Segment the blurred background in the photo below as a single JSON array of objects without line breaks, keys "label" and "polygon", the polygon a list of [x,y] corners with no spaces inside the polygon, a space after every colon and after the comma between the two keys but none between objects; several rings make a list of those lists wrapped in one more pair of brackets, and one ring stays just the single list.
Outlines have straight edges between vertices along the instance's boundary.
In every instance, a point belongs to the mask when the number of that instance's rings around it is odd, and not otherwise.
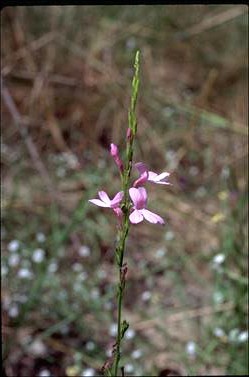
[{"label": "blurred background", "polygon": [[170,171],[172,186],[149,185],[149,208],[166,219],[165,228],[146,223],[131,227],[125,258],[129,268],[124,303],[124,317],[130,324],[123,346],[123,361],[126,376],[142,376],[248,374],[247,282],[247,201],[248,179],[247,171],[248,73],[248,7],[239,5],[131,6],[6,7],[1,12],[2,133],[1,147],[2,189],[1,212],[2,339],[4,368],[8,376],[96,376],[110,354],[116,333],[116,309],[115,284],[118,278],[114,258],[116,220],[110,211],[90,205],[88,199],[96,197],[98,190],[104,189],[112,196],[120,189],[119,174],[107,150],[111,141],[124,148],[135,51],[141,49],[141,82],[137,109],[138,133],[134,160],[146,162],[155,172]]}]

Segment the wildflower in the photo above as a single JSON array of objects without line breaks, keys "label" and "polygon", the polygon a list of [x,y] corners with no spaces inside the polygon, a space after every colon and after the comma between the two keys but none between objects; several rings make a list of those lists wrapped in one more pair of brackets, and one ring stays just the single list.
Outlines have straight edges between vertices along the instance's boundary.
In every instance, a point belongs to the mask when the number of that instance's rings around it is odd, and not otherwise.
[{"label": "wildflower", "polygon": [[51,262],[48,266],[48,272],[53,273],[57,271],[58,267],[58,265],[56,261]]},{"label": "wildflower", "polygon": [[220,212],[216,213],[213,217],[212,215],[211,222],[213,223],[217,223],[224,220],[225,219],[225,215]]},{"label": "wildflower", "polygon": [[11,252],[15,252],[19,249],[20,245],[20,242],[17,240],[12,240],[8,245],[8,250]]},{"label": "wildflower", "polygon": [[125,371],[128,373],[132,373],[134,370],[134,366],[131,364],[126,364],[125,367]]},{"label": "wildflower", "polygon": [[79,367],[76,365],[71,365],[73,366],[68,366],[66,369],[66,375],[70,377],[77,376],[79,375]]},{"label": "wildflower", "polygon": [[82,372],[81,376],[86,377],[96,376],[95,375],[95,370],[92,368],[87,368]]},{"label": "wildflower", "polygon": [[231,330],[230,331],[228,335],[228,338],[231,343],[233,343],[237,341],[238,339],[239,333],[239,329],[237,328],[235,328]]},{"label": "wildflower", "polygon": [[155,223],[164,224],[164,220],[158,215],[150,211],[145,208],[147,200],[147,193],[145,189],[146,188],[141,187],[137,188],[133,187],[129,189],[129,193],[134,205],[133,210],[129,217],[131,223],[135,224],[139,223],[145,219],[151,223]]},{"label": "wildflower", "polygon": [[109,334],[112,336],[116,336],[118,328],[117,324],[116,323],[112,323],[109,329]]},{"label": "wildflower", "polygon": [[84,245],[80,247],[78,251],[79,255],[82,257],[86,257],[90,255],[90,248],[88,246]]},{"label": "wildflower", "polygon": [[88,341],[85,346],[88,351],[91,351],[95,349],[95,343],[92,341]]},{"label": "wildflower", "polygon": [[175,237],[175,236],[174,232],[173,232],[169,230],[169,232],[168,230],[165,234],[165,239],[166,241],[170,241],[174,239]]},{"label": "wildflower", "polygon": [[138,349],[137,349],[133,351],[131,355],[132,358],[137,359],[141,357],[142,355],[142,350]]},{"label": "wildflower", "polygon": [[225,333],[223,329],[221,328],[217,328],[219,327],[215,328],[213,332],[216,337],[220,338],[225,336]]},{"label": "wildflower", "polygon": [[24,279],[31,279],[33,276],[32,272],[27,268],[21,268],[18,272],[18,277]]},{"label": "wildflower", "polygon": [[39,243],[41,243],[45,242],[46,238],[46,236],[42,233],[40,232],[36,234],[36,238]]},{"label": "wildflower", "polygon": [[248,332],[246,331],[242,331],[238,336],[238,341],[239,343],[243,343],[247,341],[248,339]]},{"label": "wildflower", "polygon": [[162,248],[160,248],[156,251],[156,255],[155,253],[157,259],[164,257],[162,256],[165,256],[166,252],[166,249]]},{"label": "wildflower", "polygon": [[47,369],[43,369],[39,372],[38,376],[41,377],[50,377],[51,376],[51,372]]},{"label": "wildflower", "polygon": [[143,301],[149,301],[151,297],[151,292],[149,291],[145,291],[141,294],[143,295],[141,296]]},{"label": "wildflower", "polygon": [[32,259],[35,263],[41,263],[43,261],[45,254],[44,250],[42,249],[37,249],[33,252]]},{"label": "wildflower", "polygon": [[133,329],[129,328],[128,329],[125,333],[125,335],[124,335],[126,339],[133,339],[135,336],[135,331]]},{"label": "wildflower", "polygon": [[219,254],[215,255],[213,259],[213,263],[216,265],[219,265],[223,263],[225,259],[225,255],[223,254]]},{"label": "wildflower", "polygon": [[[100,207],[112,208],[114,210],[118,208],[119,207],[124,195],[123,191],[117,193],[112,200],[108,197],[107,193],[103,191],[99,191],[98,193],[99,197],[101,200],[97,199],[92,199],[88,201]],[[116,211],[115,213],[117,214]]]},{"label": "wildflower", "polygon": [[196,354],[196,343],[193,341],[189,341],[186,346],[186,352],[189,356],[194,357]]},{"label": "wildflower", "polygon": [[213,301],[217,304],[222,303],[224,300],[224,296],[222,292],[220,291],[215,291],[213,294]]},{"label": "wildflower", "polygon": [[18,265],[20,261],[20,256],[18,254],[12,253],[14,254],[11,254],[8,260],[8,262],[9,266],[10,266],[14,267]]},{"label": "wildflower", "polygon": [[14,318],[18,317],[19,313],[19,309],[17,305],[12,305],[9,309],[8,313],[10,317]]},{"label": "wildflower", "polygon": [[160,174],[158,174],[152,171],[149,171],[146,165],[147,164],[141,163],[143,162],[139,162],[135,164],[135,166],[140,174],[140,176],[138,180],[134,182],[133,186],[136,187],[137,185],[141,185],[143,183],[147,180],[157,184],[169,185],[171,184],[167,181],[167,177],[171,174],[167,172],[164,172]]},{"label": "wildflower", "polygon": [[115,144],[111,143],[110,148],[110,153],[119,169],[122,173],[123,169],[123,164],[121,160],[119,155],[119,151],[117,146]]}]

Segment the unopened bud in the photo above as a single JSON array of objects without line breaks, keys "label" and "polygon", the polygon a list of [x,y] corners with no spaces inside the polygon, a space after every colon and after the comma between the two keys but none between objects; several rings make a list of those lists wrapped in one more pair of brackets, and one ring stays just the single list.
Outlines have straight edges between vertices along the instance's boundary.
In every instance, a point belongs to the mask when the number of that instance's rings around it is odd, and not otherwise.
[{"label": "unopened bud", "polygon": [[117,146],[115,144],[111,143],[110,148],[110,153],[112,156],[116,164],[121,172],[123,172],[123,164],[121,160],[119,155],[119,151]]}]

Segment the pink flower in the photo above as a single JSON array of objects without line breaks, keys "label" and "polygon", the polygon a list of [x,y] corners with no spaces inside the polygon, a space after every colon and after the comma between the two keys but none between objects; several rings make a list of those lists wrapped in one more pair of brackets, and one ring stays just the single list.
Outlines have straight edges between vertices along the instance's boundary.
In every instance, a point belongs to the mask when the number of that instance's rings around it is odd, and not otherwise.
[{"label": "pink flower", "polygon": [[117,211],[118,207],[119,207],[124,195],[123,191],[117,193],[112,200],[109,197],[105,191],[99,191],[98,193],[100,200],[98,199],[92,199],[88,201],[98,206],[103,207],[111,208],[116,211],[114,212],[117,214],[119,213],[120,215],[120,211]]},{"label": "pink flower", "polygon": [[134,182],[133,186],[135,187],[139,186],[145,182],[148,181],[156,183],[157,184],[170,185],[172,184],[167,181],[167,177],[171,174],[167,172],[164,172],[160,174],[154,173],[156,172],[149,171],[147,165],[141,162],[139,162],[135,164],[135,166],[139,172],[140,173],[140,177]]},{"label": "pink flower", "polygon": [[123,164],[121,160],[119,155],[119,151],[117,146],[115,144],[111,143],[110,146],[110,153],[119,169],[122,173],[123,169]]},{"label": "pink flower", "polygon": [[145,208],[147,203],[147,193],[145,189],[146,188],[141,187],[137,188],[133,187],[129,189],[129,193],[134,205],[133,210],[129,217],[131,223],[135,224],[139,223],[145,219],[151,223],[155,223],[164,224],[164,220],[158,215],[150,211]]}]

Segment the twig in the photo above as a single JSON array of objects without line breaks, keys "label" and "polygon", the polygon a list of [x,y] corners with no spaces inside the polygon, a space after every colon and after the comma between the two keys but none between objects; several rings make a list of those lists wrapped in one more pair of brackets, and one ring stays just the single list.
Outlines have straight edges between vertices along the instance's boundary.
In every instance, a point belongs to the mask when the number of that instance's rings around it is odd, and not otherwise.
[{"label": "twig", "polygon": [[186,39],[190,37],[201,33],[202,32],[219,25],[231,20],[239,16],[240,16],[246,12],[246,8],[243,6],[236,6],[231,9],[227,10],[216,15],[209,17],[211,18],[206,18],[198,24],[191,27],[185,31],[178,33],[176,35],[182,39]]},{"label": "twig", "polygon": [[11,115],[15,125],[17,129],[21,135],[26,145],[34,165],[41,176],[46,185],[48,190],[55,200],[56,196],[55,191],[50,178],[46,169],[40,157],[36,147],[32,139],[23,123],[19,112],[7,88],[3,86],[2,82],[1,89],[1,94],[5,104],[9,111]]}]

